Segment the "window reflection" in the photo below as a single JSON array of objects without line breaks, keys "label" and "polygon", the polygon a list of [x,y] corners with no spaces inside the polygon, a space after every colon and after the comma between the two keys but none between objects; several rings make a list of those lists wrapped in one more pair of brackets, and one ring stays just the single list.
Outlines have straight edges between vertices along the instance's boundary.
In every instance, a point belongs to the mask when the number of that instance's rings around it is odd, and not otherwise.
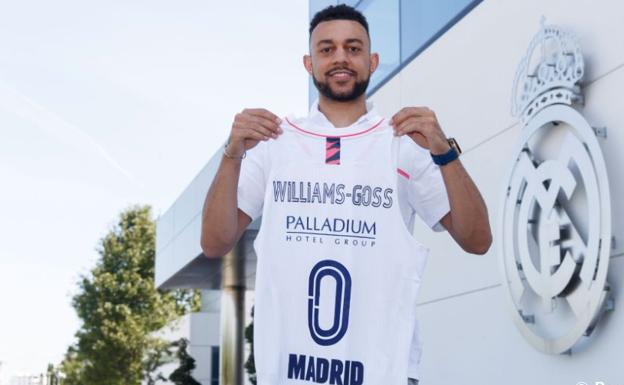
[{"label": "window reflection", "polygon": [[451,21],[465,9],[469,4],[474,3],[474,0],[401,0],[401,60],[406,61],[416,52],[439,32]]},{"label": "window reflection", "polygon": [[[309,0],[310,20],[315,13],[328,6],[344,3],[355,7],[365,15],[368,21],[372,42],[372,51],[378,53],[380,57],[380,64],[377,70],[373,75],[368,90],[368,95],[370,95],[424,49],[478,4],[483,0],[351,0],[347,1]],[[310,78],[309,87],[309,105],[317,98],[317,92]]]},{"label": "window reflection", "polygon": [[369,89],[371,89],[382,80],[388,76],[400,63],[399,9],[399,0],[365,0],[358,5],[358,9],[364,14],[367,19],[372,42],[372,52],[378,52],[380,59],[379,66],[371,78]]}]

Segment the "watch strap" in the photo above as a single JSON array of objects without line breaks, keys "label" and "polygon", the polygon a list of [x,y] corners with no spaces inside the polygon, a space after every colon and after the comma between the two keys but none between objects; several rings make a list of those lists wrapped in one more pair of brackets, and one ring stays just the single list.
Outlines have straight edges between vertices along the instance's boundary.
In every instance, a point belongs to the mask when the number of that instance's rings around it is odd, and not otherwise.
[{"label": "watch strap", "polygon": [[448,152],[444,154],[438,155],[431,154],[433,161],[436,165],[441,166],[445,165],[453,161],[459,157],[459,154],[455,148],[451,147]]}]

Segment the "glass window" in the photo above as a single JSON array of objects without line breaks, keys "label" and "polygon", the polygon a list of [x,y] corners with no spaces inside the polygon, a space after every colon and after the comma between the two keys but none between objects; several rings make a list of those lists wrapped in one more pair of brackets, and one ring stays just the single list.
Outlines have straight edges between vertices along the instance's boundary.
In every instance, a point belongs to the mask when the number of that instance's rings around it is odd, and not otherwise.
[{"label": "glass window", "polygon": [[219,358],[220,351],[219,346],[212,346],[211,349],[211,373],[210,384],[213,385],[219,385],[219,371],[220,367]]},{"label": "glass window", "polygon": [[[367,94],[370,95],[387,80],[448,29],[483,0],[350,0],[346,1],[310,0],[310,19],[318,11],[329,5],[340,3],[345,3],[355,7],[365,15],[368,21],[372,44],[372,52],[377,52],[380,57],[380,64],[371,79]],[[311,79],[309,85],[309,100],[310,104],[317,98],[318,94]]]},{"label": "glass window", "polygon": [[371,39],[371,50],[379,54],[380,62],[378,68],[372,76],[369,86],[369,90],[385,78],[400,65],[400,40],[399,17],[399,0],[364,0],[358,5],[358,9],[364,14],[368,22]]},{"label": "glass window", "polygon": [[463,13],[464,9],[474,3],[474,0],[401,0],[401,60],[404,61],[408,59],[431,39],[435,38],[438,33],[442,31],[447,24],[453,24],[456,17],[460,17]]}]

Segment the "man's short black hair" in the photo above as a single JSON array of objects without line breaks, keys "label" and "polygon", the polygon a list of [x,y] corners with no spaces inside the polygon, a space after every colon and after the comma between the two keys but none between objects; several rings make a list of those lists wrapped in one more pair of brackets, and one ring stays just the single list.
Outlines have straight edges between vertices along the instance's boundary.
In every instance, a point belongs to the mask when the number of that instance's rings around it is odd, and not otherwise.
[{"label": "man's short black hair", "polygon": [[312,32],[319,23],[334,20],[351,20],[360,23],[364,28],[369,36],[369,29],[367,21],[363,14],[354,8],[345,4],[341,4],[336,6],[332,5],[327,7],[315,14],[310,23],[309,32],[311,37]]}]

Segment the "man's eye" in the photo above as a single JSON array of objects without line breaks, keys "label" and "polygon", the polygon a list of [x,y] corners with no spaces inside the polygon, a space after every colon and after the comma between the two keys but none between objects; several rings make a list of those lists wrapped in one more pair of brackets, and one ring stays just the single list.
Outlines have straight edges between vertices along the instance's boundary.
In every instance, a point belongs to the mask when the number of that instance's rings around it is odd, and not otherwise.
[{"label": "man's eye", "polygon": [[358,47],[351,47],[349,48],[350,52],[359,52],[361,49]]},{"label": "man's eye", "polygon": [[322,49],[321,47],[320,52],[325,53],[326,53],[330,52],[331,48],[327,47],[323,48]]}]

